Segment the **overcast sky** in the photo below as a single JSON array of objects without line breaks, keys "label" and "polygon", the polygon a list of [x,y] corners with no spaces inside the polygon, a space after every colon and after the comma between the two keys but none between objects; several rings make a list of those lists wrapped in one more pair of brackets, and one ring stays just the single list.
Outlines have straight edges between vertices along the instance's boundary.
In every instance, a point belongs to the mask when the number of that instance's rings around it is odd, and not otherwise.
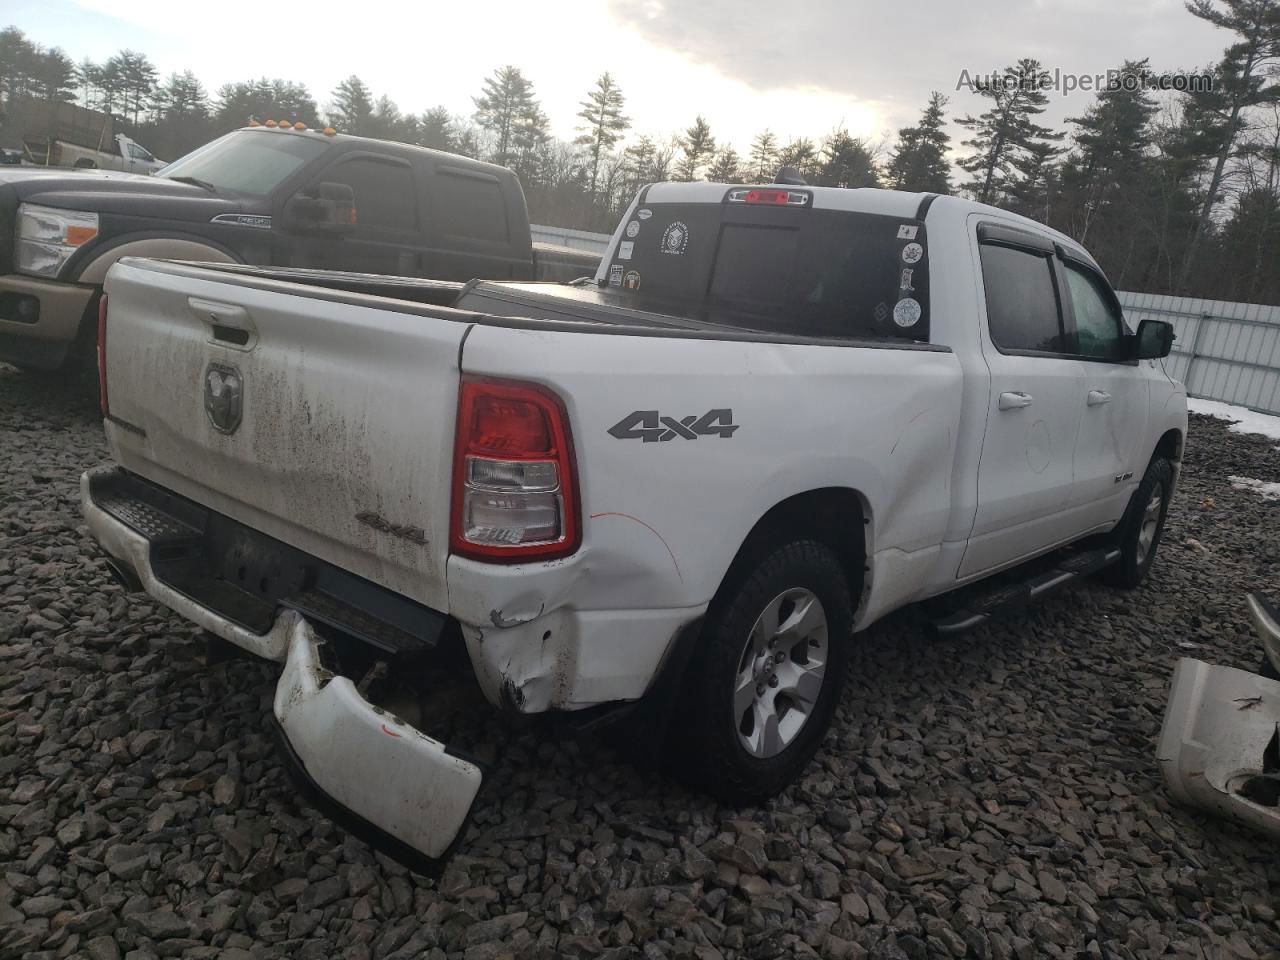
[{"label": "overcast sky", "polygon": [[[819,138],[841,123],[856,135],[891,141],[895,129],[914,121],[932,89],[949,95],[951,115],[982,110],[981,98],[955,87],[962,70],[983,75],[1028,55],[1065,72],[1094,74],[1129,59],[1150,58],[1155,69],[1198,68],[1218,58],[1229,37],[1186,12],[1181,0],[897,0],[891,3],[850,0],[694,0],[478,0],[470,3],[312,0],[298,5],[267,0],[221,0],[213,4],[159,4],[145,0],[3,0],[0,22],[19,26],[37,43],[62,47],[72,58],[102,60],[126,45],[147,54],[164,74],[190,68],[212,92],[222,83],[264,75],[304,82],[323,106],[336,82],[352,72],[414,113],[438,104],[467,115],[485,76],[501,64],[514,63],[531,79],[558,136],[573,137],[577,104],[596,76],[608,69],[621,84],[637,132],[666,135],[704,113],[718,139],[745,149],[756,132],[768,126],[783,139],[805,135]],[[1055,123],[1084,111],[1093,95],[1079,92],[1055,96],[1046,118]]]}]

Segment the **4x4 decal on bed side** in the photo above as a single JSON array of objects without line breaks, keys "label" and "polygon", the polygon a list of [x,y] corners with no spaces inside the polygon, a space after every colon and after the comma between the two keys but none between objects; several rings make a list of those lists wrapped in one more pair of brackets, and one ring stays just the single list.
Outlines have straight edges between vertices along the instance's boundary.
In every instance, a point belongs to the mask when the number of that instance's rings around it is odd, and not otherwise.
[{"label": "4x4 decal on bed side", "polygon": [[635,411],[625,417],[607,431],[617,439],[640,439],[644,442],[668,441],[677,437],[692,440],[707,436],[717,436],[727,440],[740,426],[732,423],[732,409],[712,409],[701,416],[691,415],[677,419],[662,415],[656,410]]}]

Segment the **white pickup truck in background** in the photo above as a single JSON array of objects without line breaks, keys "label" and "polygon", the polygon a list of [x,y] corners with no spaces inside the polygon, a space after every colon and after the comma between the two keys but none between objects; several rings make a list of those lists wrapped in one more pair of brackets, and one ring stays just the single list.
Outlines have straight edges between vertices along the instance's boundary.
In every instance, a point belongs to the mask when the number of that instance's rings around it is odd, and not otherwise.
[{"label": "white pickup truck in background", "polygon": [[461,285],[253,267],[123,260],[108,273],[99,340],[104,421],[115,463],[84,475],[83,511],[120,577],[242,649],[285,664],[273,711],[293,768],[365,834],[407,861],[430,866],[456,843],[483,777],[481,767],[378,706],[379,675],[406,676],[431,648],[458,641],[492,704],[515,712],[608,711],[622,702],[671,703],[676,749],[699,784],[727,801],[760,800],[791,783],[815,753],[839,698],[853,635],[893,610],[1001,574],[998,590],[969,597],[937,623],[953,631],[1088,572],[1133,588],[1151,568],[1178,472],[1187,419],[1184,388],[1164,373],[1172,328],[1154,320],[1131,332],[1097,264],[1072,240],[1020,217],[961,199],[861,189],[661,183],[642,190],[619,225],[594,281],[570,285],[482,282]]}]

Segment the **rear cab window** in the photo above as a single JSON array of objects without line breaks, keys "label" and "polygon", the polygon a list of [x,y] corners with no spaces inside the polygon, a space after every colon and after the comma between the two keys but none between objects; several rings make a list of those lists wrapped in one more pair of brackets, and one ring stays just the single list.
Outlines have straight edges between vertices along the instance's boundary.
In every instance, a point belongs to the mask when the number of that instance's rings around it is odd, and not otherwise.
[{"label": "rear cab window", "polygon": [[731,188],[721,202],[642,202],[627,223],[603,275],[603,291],[628,306],[731,327],[803,337],[929,341],[928,247],[924,224],[913,219],[813,207],[813,194],[803,187]]}]

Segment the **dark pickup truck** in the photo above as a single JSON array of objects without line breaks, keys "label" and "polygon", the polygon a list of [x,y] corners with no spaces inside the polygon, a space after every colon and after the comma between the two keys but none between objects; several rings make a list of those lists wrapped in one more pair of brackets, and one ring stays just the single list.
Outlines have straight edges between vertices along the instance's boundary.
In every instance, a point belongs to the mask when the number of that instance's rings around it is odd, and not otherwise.
[{"label": "dark pickup truck", "polygon": [[463,281],[472,279],[569,280],[594,273],[599,257],[572,249],[532,243],[525,200],[517,177],[506,168],[415,146],[318,131],[281,123],[247,127],[208,143],[151,176],[24,167],[0,168],[0,359],[25,368],[52,370],[92,358],[97,335],[97,303],[107,269],[123,256],[339,270],[360,273]]}]

